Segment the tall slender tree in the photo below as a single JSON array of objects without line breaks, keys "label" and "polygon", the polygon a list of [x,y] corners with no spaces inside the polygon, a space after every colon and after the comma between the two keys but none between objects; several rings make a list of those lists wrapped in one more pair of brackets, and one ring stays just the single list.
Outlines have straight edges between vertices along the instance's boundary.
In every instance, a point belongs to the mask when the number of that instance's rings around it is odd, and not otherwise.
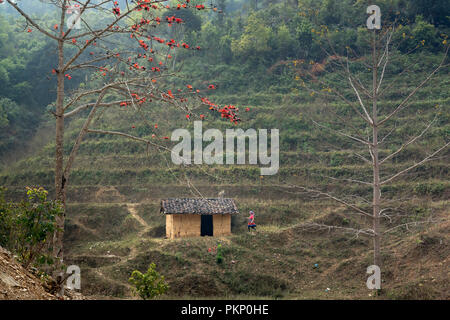
[{"label": "tall slender tree", "polygon": [[[331,199],[347,207],[351,213],[355,213],[371,221],[371,226],[364,229],[350,228],[319,223],[311,225],[321,228],[333,228],[370,236],[373,240],[373,264],[382,267],[382,235],[400,226],[387,230],[381,226],[381,219],[392,220],[389,212],[394,215],[396,210],[389,206],[393,201],[382,198],[382,187],[388,185],[399,177],[437,158],[438,154],[448,150],[450,143],[445,136],[439,146],[431,150],[419,160],[395,172],[390,172],[386,167],[393,159],[410,146],[426,136],[430,129],[437,125],[438,110],[435,111],[435,117],[427,123],[411,137],[397,137],[404,140],[400,145],[395,139],[391,144],[397,147],[389,153],[380,154],[380,148],[385,146],[394,135],[397,128],[392,122],[411,106],[414,96],[422,89],[440,72],[448,68],[448,54],[449,46],[444,42],[442,57],[438,64],[427,70],[423,77],[417,78],[417,82],[394,107],[390,107],[383,98],[389,90],[400,87],[402,76],[409,74],[411,65],[403,65],[402,60],[425,45],[419,38],[414,49],[404,54],[397,49],[403,40],[393,41],[399,33],[395,22],[389,25],[384,25],[381,30],[360,30],[360,37],[366,41],[357,50],[354,44],[350,44],[345,48],[337,48],[331,37],[338,31],[331,31],[325,26],[316,32],[321,35],[323,42],[323,49],[327,57],[323,62],[310,62],[306,68],[303,61],[296,63],[297,77],[303,87],[310,92],[311,96],[321,96],[325,101],[336,100],[341,101],[353,111],[352,116],[340,113],[333,108],[326,108],[332,119],[328,122],[322,120],[313,120],[314,124],[322,130],[350,140],[354,145],[352,149],[362,151],[354,152],[354,156],[371,169],[371,178],[351,178],[325,177],[332,180],[371,187],[372,191],[372,200],[355,204],[356,195],[341,197],[330,192],[301,186],[291,186],[301,193],[305,192]],[[440,219],[427,219],[423,221],[401,222],[402,226],[413,225],[424,223],[436,223]],[[406,125],[412,127],[417,127],[417,120],[408,119]],[[395,68],[402,68],[394,74],[388,70],[395,60]],[[364,47],[366,52],[360,55],[357,51]],[[354,172],[354,176],[359,176],[362,172]],[[389,73],[392,77],[388,81]],[[326,77],[332,73],[333,77]]]}]

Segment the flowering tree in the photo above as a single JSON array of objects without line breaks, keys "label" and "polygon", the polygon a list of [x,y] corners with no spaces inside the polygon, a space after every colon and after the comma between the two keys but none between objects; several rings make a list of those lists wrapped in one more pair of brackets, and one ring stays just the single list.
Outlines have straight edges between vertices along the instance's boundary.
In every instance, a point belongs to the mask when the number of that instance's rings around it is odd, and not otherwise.
[{"label": "flowering tree", "polygon": [[[51,111],[55,119],[55,187],[56,199],[65,206],[67,189],[75,159],[81,144],[88,133],[117,135],[139,141],[160,148],[164,147],[157,139],[168,139],[168,137],[159,137],[156,124],[151,140],[137,136],[130,132],[96,130],[91,128],[95,117],[102,116],[100,110],[115,108],[130,108],[138,113],[146,124],[151,123],[141,111],[150,106],[164,104],[171,105],[185,113],[188,120],[196,116],[194,105],[206,105],[211,111],[219,111],[226,118],[235,123],[239,121],[236,109],[221,108],[211,102],[203,95],[203,91],[188,84],[182,89],[170,88],[170,80],[177,74],[168,62],[177,50],[200,50],[200,47],[171,39],[165,39],[157,33],[161,25],[179,25],[184,23],[183,19],[173,16],[161,16],[167,11],[216,9],[202,4],[194,4],[189,0],[184,0],[172,6],[167,0],[149,0],[121,1],[122,7],[118,1],[106,0],[99,1],[49,0],[43,2],[54,7],[58,15],[59,22],[51,26],[35,18],[16,1],[6,0],[23,18],[25,25],[24,31],[30,33],[39,32],[55,42],[57,60],[53,69],[48,71],[57,79],[55,109]],[[83,124],[66,160],[64,159],[65,127],[66,119],[76,118],[82,119]],[[57,230],[54,235],[53,244],[53,255],[60,264],[63,260],[63,240],[65,213],[57,217]],[[87,80],[87,85],[70,92],[65,83],[82,74]],[[203,90],[212,90],[216,87],[211,85]],[[205,118],[202,113],[199,118]]]}]

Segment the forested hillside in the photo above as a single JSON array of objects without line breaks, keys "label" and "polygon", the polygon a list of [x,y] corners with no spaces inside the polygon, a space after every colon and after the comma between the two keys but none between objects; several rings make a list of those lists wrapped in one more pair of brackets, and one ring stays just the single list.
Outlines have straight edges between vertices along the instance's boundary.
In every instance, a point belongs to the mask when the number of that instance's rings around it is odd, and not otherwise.
[{"label": "forested hillside", "polygon": [[[202,50],[194,53],[179,52],[174,58],[174,65],[182,67],[183,81],[196,85],[215,82],[218,94],[240,94],[245,92],[285,94],[295,92],[299,87],[289,62],[299,60],[321,62],[327,57],[319,41],[321,25],[335,31],[332,39],[343,53],[347,45],[357,51],[361,49],[358,30],[365,19],[365,1],[311,1],[303,0],[255,1],[220,0],[212,5],[218,9],[207,13],[196,10],[166,10],[161,16],[177,15],[184,20],[185,24],[168,27],[166,33],[170,36],[181,36],[180,40],[200,46]],[[0,90],[2,116],[0,125],[2,154],[13,150],[17,143],[20,149],[24,141],[33,134],[39,123],[48,116],[47,108],[55,99],[55,82],[51,75],[56,56],[56,50],[39,32],[27,33],[24,25],[18,23],[19,15],[3,3],[0,18],[0,76],[1,86]],[[400,53],[408,53],[423,40],[424,44],[417,52],[427,55],[441,52],[448,34],[449,20],[444,1],[380,1],[384,19],[397,20],[404,27],[398,30],[398,37],[406,37],[399,47]],[[34,1],[31,12],[42,19],[50,28],[57,20],[54,12],[45,4]],[[68,89],[75,88],[85,79],[81,73],[68,84]],[[31,0],[22,2],[24,7],[31,5]]]},{"label": "forested hillside", "polygon": [[[361,212],[370,211],[373,197],[371,152],[348,137],[351,129],[368,139],[373,134],[347,102],[363,104],[353,85],[363,92],[372,78],[372,43],[366,27],[368,0],[215,0],[211,1],[164,1],[157,13],[162,20],[151,32],[155,52],[165,54],[153,59],[147,51],[133,52],[127,59],[149,73],[158,68],[175,77],[154,80],[168,96],[198,93],[202,103],[193,103],[192,109],[182,109],[155,99],[146,110],[124,100],[98,112],[92,120],[96,131],[88,133],[78,149],[67,191],[64,243],[66,263],[79,265],[82,270],[82,294],[94,298],[134,298],[128,279],[133,270],[146,271],[152,261],[171,286],[166,297],[327,299],[331,298],[448,299],[449,214],[449,169],[450,109],[450,82],[447,52],[450,30],[450,14],[445,1],[376,0],[382,12],[382,27],[391,31],[393,47],[378,53],[380,58],[389,50],[389,60],[384,69],[380,59],[379,74],[383,79],[378,100],[381,122],[400,105],[402,109],[380,129],[380,158],[387,158],[381,171],[382,178],[396,177],[379,188],[383,201],[381,225],[382,235],[383,291],[373,295],[365,286],[367,266],[372,265],[371,219],[351,211],[357,206]],[[42,186],[55,196],[56,45],[29,24],[7,4],[1,4],[0,17],[0,186],[6,187],[5,199],[21,201],[26,186]],[[170,152],[172,132],[178,128],[194,129],[193,121],[202,119],[204,129],[280,129],[280,169],[275,176],[263,176],[258,165],[173,165]],[[166,240],[164,215],[160,213],[161,198],[216,197],[221,193],[236,200],[241,214],[233,218],[231,237]],[[72,70],[66,75],[65,90],[69,94],[103,85],[115,63],[109,61],[98,70]],[[63,158],[68,159],[84,125],[83,118],[68,118],[65,124]],[[30,9],[30,0],[17,1],[53,32],[58,21],[57,13],[43,3]],[[98,57],[102,49],[127,50],[135,44],[134,38],[122,37],[115,41],[103,40],[85,52],[88,57]],[[240,121],[230,121],[216,112],[216,105],[238,108]],[[249,234],[246,223],[248,210],[255,211],[259,232]],[[90,11],[85,18],[96,27],[108,22],[110,18]],[[223,249],[224,264],[216,263],[216,248],[220,244]],[[133,2],[122,0],[109,7],[124,9]],[[172,38],[181,45],[176,50],[166,49]],[[78,44],[73,41],[74,48],[65,49],[67,56],[76,52]],[[77,114],[87,118],[90,111],[83,107]],[[351,65],[340,65],[340,58],[345,56]],[[171,16],[182,19],[182,23],[170,22]],[[107,103],[117,98],[111,94]],[[395,173],[409,169],[397,177]]]}]

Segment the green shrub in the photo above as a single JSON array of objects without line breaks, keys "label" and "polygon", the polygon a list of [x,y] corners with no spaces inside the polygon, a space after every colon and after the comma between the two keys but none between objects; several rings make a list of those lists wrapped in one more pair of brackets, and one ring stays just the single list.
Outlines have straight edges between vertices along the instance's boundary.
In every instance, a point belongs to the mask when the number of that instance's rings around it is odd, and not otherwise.
[{"label": "green shrub", "polygon": [[217,264],[221,264],[223,261],[223,256],[222,247],[220,243],[217,247],[217,249],[216,260]]},{"label": "green shrub", "polygon": [[26,267],[33,263],[40,265],[52,263],[49,241],[51,237],[56,229],[56,216],[62,214],[62,207],[59,202],[46,200],[48,193],[43,187],[35,188],[27,188],[27,199],[19,203],[7,203],[2,195],[5,189],[0,190],[0,245],[7,248],[19,257],[19,259]]},{"label": "green shrub", "polygon": [[10,213],[10,204],[6,203],[4,196],[4,194],[6,190],[5,188],[0,187],[0,246],[4,247],[8,247],[11,230],[13,222],[12,221],[12,216]]},{"label": "green shrub", "polygon": [[164,276],[162,276],[155,270],[156,266],[154,263],[151,263],[146,273],[144,274],[137,270],[133,271],[130,278],[129,277],[129,282],[135,286],[138,294],[143,300],[152,299],[167,292],[169,286],[165,282]]}]

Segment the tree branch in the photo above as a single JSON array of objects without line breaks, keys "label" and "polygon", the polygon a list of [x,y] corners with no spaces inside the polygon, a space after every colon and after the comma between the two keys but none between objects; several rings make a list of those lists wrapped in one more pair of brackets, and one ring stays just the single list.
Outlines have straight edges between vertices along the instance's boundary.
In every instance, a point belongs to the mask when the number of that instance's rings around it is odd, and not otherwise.
[{"label": "tree branch", "polygon": [[431,154],[418,163],[415,164],[401,171],[396,174],[385,180],[380,183],[382,185],[387,183],[391,181],[397,177],[421,165],[429,161],[431,161],[434,156],[446,148],[450,145],[450,142],[447,142],[447,143],[436,151]]},{"label": "tree branch", "polygon": [[447,46],[447,48],[443,58],[441,62],[438,67],[431,72],[424,81],[417,86],[397,107],[394,111],[389,114],[386,118],[380,121],[378,125],[380,126],[390,119],[392,117],[398,113],[399,111],[403,109],[405,105],[409,100],[412,97],[416,94],[418,90],[424,86],[434,75],[436,73],[444,66],[444,63],[447,57],[449,46]]},{"label": "tree branch", "polygon": [[[358,213],[368,217],[372,218],[372,215],[365,211],[359,208],[354,205],[347,202],[328,193],[322,191],[300,186],[292,185],[288,185],[288,187],[292,188],[296,188],[302,190],[303,190],[309,193],[315,193],[318,195],[326,196],[327,197],[348,207],[358,212]],[[282,186],[285,187],[287,186]]]},{"label": "tree branch", "polygon": [[413,143],[421,137],[422,137],[425,132],[428,131],[428,130],[434,122],[435,122],[436,118],[432,120],[428,125],[420,134],[401,146],[398,150],[392,153],[382,160],[380,161],[380,165],[386,161],[392,158],[399,153],[405,148],[409,145]]},{"label": "tree branch", "polygon": [[34,20],[30,17],[23,11],[18,7],[18,5],[11,0],[5,0],[12,6],[13,6],[16,11],[20,14],[33,26],[42,33],[47,36],[55,40],[59,41],[61,39],[60,38],[46,31],[36,23],[35,24]]},{"label": "tree branch", "polygon": [[334,132],[340,135],[344,136],[348,138],[366,145],[371,145],[371,143],[360,139],[352,136],[348,134],[342,132],[328,127],[316,122],[317,121],[312,120],[315,125],[316,123],[316,125]]},{"label": "tree branch", "polygon": [[83,126],[79,134],[70,154],[69,157],[68,161],[64,170],[64,178],[65,178],[67,182],[68,180],[73,163],[82,141],[87,132],[88,128],[92,121],[96,112],[98,106],[101,102],[105,95],[108,89],[104,89],[100,94],[97,100]]},{"label": "tree branch", "polygon": [[360,233],[369,236],[374,236],[374,231],[371,229],[358,229],[346,227],[334,226],[318,223],[314,223],[310,222],[312,223],[306,223],[301,226],[302,227],[315,227],[321,229],[328,229],[328,231],[329,231],[333,230],[331,229],[342,230],[349,233],[355,233],[355,236],[358,237]]}]

